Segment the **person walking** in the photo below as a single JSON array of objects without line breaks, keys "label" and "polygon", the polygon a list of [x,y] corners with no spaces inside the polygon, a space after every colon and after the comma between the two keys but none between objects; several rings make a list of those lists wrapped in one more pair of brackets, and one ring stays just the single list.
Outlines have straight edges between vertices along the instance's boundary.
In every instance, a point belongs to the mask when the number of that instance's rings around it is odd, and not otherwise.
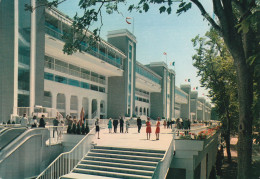
[{"label": "person walking", "polygon": [[112,120],[113,119],[109,118],[108,125],[109,133],[112,133]]},{"label": "person walking", "polygon": [[141,118],[139,116],[137,119],[138,132],[139,134],[141,129],[142,123]]},{"label": "person walking", "polygon": [[156,135],[156,140],[159,140],[160,126],[160,117],[157,118],[156,129],[155,133]]},{"label": "person walking", "polygon": [[128,131],[130,124],[129,120],[126,120],[126,133],[128,133]]},{"label": "person walking", "polygon": [[123,133],[123,129],[124,121],[122,116],[120,119],[120,133]]},{"label": "person walking", "polygon": [[34,114],[32,121],[31,122],[31,128],[33,128],[37,127],[37,118]]},{"label": "person walking", "polygon": [[164,127],[165,130],[166,128],[167,123],[166,118],[163,123]]},{"label": "person walking", "polygon": [[114,133],[117,133],[118,120],[116,119],[113,120]]},{"label": "person walking", "polygon": [[152,131],[151,128],[151,124],[149,116],[147,119],[146,126],[147,140],[150,140],[150,135]]},{"label": "person walking", "polygon": [[98,134],[98,139],[100,139],[99,134],[100,129],[99,122],[99,118],[97,118],[95,122],[96,130],[96,131]]},{"label": "person walking", "polygon": [[58,133],[57,126],[58,126],[60,122],[59,121],[57,116],[53,121],[53,127],[54,125],[53,130],[53,139],[55,136],[55,131],[57,134],[58,137]]},{"label": "person walking", "polygon": [[45,128],[46,123],[45,122],[44,117],[46,116],[42,115],[42,117],[40,119],[39,123],[39,127],[41,127]]},{"label": "person walking", "polygon": [[28,118],[26,117],[26,113],[24,113],[22,118],[21,121],[21,125],[22,127],[26,127],[27,129],[28,122]]}]

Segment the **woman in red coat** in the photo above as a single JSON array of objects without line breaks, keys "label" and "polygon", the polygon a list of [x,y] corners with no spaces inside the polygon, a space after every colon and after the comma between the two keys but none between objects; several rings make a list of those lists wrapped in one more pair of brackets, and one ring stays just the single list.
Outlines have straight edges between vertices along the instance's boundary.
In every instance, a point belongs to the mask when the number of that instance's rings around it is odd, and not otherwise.
[{"label": "woman in red coat", "polygon": [[159,140],[160,126],[160,117],[157,118],[156,129],[155,133],[156,135],[156,140]]},{"label": "woman in red coat", "polygon": [[150,141],[150,135],[152,131],[151,130],[151,124],[149,116],[147,119],[146,126],[147,140],[149,139]]}]

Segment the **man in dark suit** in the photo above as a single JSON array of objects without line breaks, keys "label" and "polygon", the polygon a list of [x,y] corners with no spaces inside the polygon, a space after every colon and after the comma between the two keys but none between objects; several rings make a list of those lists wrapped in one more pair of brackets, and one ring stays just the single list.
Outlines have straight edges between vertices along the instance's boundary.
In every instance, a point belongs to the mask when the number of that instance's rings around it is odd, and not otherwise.
[{"label": "man in dark suit", "polygon": [[141,125],[142,127],[142,122],[139,116],[137,119],[138,133],[140,133]]},{"label": "man in dark suit", "polygon": [[120,119],[120,133],[123,133],[123,129],[124,121],[122,116]]},{"label": "man in dark suit", "polygon": [[114,119],[113,122],[114,129],[114,133],[117,133],[118,120],[116,119]]}]

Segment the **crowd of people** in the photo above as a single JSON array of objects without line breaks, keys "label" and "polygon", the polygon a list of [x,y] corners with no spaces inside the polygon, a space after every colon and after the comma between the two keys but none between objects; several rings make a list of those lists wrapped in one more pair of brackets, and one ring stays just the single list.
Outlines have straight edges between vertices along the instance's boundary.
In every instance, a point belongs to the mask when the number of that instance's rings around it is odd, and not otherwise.
[{"label": "crowd of people", "polygon": [[[129,133],[130,121],[134,121],[133,120],[132,118],[124,120],[124,118],[123,117],[119,117],[119,119],[115,119],[109,118],[108,123],[107,122],[109,133],[112,133],[112,128],[114,129],[114,133],[117,133],[117,128],[119,124],[120,129],[120,133],[124,133],[124,123],[125,125],[125,133]],[[147,117],[147,121],[145,122],[146,128],[147,140],[150,140],[151,135],[152,131],[152,125],[151,121],[149,117]],[[157,120],[155,127],[156,127],[155,132],[156,136],[156,140],[159,140],[160,128],[161,123],[160,122],[160,117],[158,117]],[[100,128],[100,119],[97,118],[95,122],[97,137],[99,140],[100,138],[100,134],[99,136]],[[140,133],[142,126],[142,121],[140,117],[138,117],[136,121],[137,128],[137,132]],[[169,123],[168,127],[168,129],[170,125]]]}]

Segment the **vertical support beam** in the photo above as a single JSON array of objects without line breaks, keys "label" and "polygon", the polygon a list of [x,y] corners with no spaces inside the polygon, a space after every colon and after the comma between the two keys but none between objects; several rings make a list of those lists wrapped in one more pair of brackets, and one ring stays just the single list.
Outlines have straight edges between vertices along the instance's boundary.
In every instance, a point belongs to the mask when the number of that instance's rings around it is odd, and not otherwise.
[{"label": "vertical support beam", "polygon": [[14,0],[14,33],[14,95],[13,112],[14,115],[17,115],[18,99],[18,47],[19,25],[19,12],[18,3],[20,3],[16,0]]},{"label": "vertical support beam", "polygon": [[[36,18],[36,10],[31,13],[31,35],[30,58],[30,115],[32,111],[34,106],[35,106],[35,68],[36,62],[35,64],[36,52]],[[33,8],[34,6],[35,8],[36,4],[35,0],[31,0],[31,4]]]}]

